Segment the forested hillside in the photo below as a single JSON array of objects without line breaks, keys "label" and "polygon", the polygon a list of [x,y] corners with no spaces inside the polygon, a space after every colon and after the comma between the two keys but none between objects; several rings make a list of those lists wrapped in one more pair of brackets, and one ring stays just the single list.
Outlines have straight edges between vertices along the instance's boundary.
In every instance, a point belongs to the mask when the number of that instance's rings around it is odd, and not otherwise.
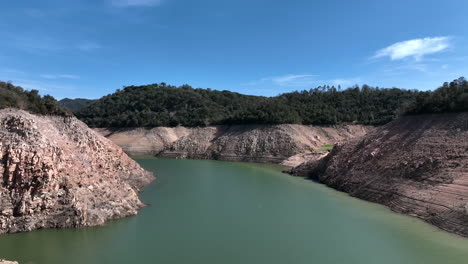
[{"label": "forested hillside", "polygon": [[187,85],[179,87],[172,86],[163,83],[141,86],[130,86],[102,98],[77,113],[78,117],[92,127],[145,127],[168,126],[201,126],[221,124],[246,124],[250,123],[265,124],[276,124],[287,123],[324,125],[344,123],[381,124],[390,121],[400,114],[401,106],[411,104],[420,93],[416,91],[396,89],[383,89],[370,87],[366,85],[343,90],[327,86],[299,92],[286,93],[276,97],[249,96],[227,91],[219,91],[207,89],[195,89]]},{"label": "forested hillside", "polygon": [[371,87],[364,84],[361,88],[357,86],[340,91],[333,87],[321,87],[307,91],[287,93],[279,96],[278,98],[285,101],[300,117],[302,124],[325,124],[356,123],[374,125],[384,124],[392,120],[401,114],[402,107],[413,102],[420,92],[395,88],[387,89]]},{"label": "forested hillside", "polygon": [[324,86],[308,90],[287,93],[274,97],[250,96],[228,91],[220,91],[208,89],[195,89],[187,85],[176,87],[164,83],[141,86],[130,86],[97,100],[81,99],[63,99],[58,103],[51,95],[40,96],[37,90],[28,91],[6,82],[0,82],[0,108],[12,107],[27,110],[33,113],[63,115],[68,114],[67,108],[91,127],[123,127],[192,126],[201,126],[225,124],[296,124],[329,125],[347,123],[354,123],[376,125],[387,123],[402,114],[413,114],[436,113],[468,111],[468,81],[464,78],[459,78],[433,91],[422,92],[395,88],[388,89],[371,87],[366,85],[353,87],[342,90],[336,87]]},{"label": "forested hillside", "polygon": [[73,99],[67,98],[61,99],[63,100],[58,101],[59,105],[69,110],[74,113],[75,113],[88,106],[96,100],[80,98]]},{"label": "forested hillside", "polygon": [[47,114],[56,115],[69,115],[68,111],[59,106],[57,101],[50,95],[40,96],[38,91],[34,90],[28,91],[18,86],[15,86],[10,83],[4,82],[0,82],[0,109],[7,108],[16,108],[29,111],[33,113],[47,115]]},{"label": "forested hillside", "polygon": [[468,111],[468,81],[462,77],[449,83],[444,83],[442,87],[440,87],[434,91],[431,91],[418,94],[415,101],[407,108],[406,112],[409,114],[441,113]]}]

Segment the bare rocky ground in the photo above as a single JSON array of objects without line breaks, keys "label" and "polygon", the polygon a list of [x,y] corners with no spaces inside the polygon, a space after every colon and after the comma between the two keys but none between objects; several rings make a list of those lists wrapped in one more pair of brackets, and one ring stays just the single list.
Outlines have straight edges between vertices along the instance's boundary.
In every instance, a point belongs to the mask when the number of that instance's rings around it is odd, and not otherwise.
[{"label": "bare rocky ground", "polygon": [[211,159],[221,160],[278,163],[293,167],[317,155],[316,150],[325,144],[333,144],[353,138],[362,136],[372,128],[356,125],[325,127],[297,125],[234,125],[232,126],[215,126],[200,128],[191,128],[179,127],[171,128],[161,127],[147,130],[142,128],[113,130],[105,129],[95,129],[100,133],[108,138],[121,147],[129,154],[149,154],[161,157],[180,158]]},{"label": "bare rocky ground", "polygon": [[454,114],[412,116],[404,117],[377,129],[360,139],[352,140],[347,143],[337,145],[328,156],[319,161],[313,161],[305,163],[293,169],[293,173],[311,177],[338,190],[346,192],[356,197],[385,205],[394,211],[420,218],[447,231],[468,237],[468,113]]},{"label": "bare rocky ground", "polygon": [[3,260],[4,259],[0,259],[0,264],[18,264],[18,262]]},{"label": "bare rocky ground", "polygon": [[143,169],[116,145],[89,128],[85,124],[73,117],[50,117],[33,115],[21,110],[5,109],[0,111],[0,184],[0,234],[30,231],[36,229],[77,227],[102,225],[108,220],[137,214],[137,210],[144,206],[138,197],[138,191],[153,180],[154,176]]}]

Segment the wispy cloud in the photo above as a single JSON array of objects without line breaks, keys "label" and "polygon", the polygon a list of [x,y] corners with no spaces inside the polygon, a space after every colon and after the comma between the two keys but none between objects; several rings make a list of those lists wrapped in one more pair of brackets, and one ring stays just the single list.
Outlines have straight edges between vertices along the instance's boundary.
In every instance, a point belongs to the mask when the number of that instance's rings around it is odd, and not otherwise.
[{"label": "wispy cloud", "polygon": [[312,84],[316,81],[315,79],[316,75],[304,74],[291,74],[289,75],[281,76],[273,78],[272,80],[274,84],[281,86],[307,86]]},{"label": "wispy cloud", "polygon": [[0,80],[7,81],[11,81],[15,85],[23,87],[24,89],[31,90],[33,89],[41,92],[41,94],[52,94],[61,98],[69,94],[74,91],[79,90],[74,86],[70,85],[65,79],[79,78],[79,76],[66,74],[56,75],[45,74],[38,76],[42,78],[41,80],[37,75],[28,73],[23,71],[11,68],[0,68]]},{"label": "wispy cloud", "polygon": [[428,70],[428,66],[427,64],[415,63],[414,64],[410,64],[402,65],[400,68],[404,70],[410,70],[422,72],[427,72]]},{"label": "wispy cloud", "polygon": [[383,73],[387,74],[396,75],[410,72],[414,72],[427,73],[431,67],[431,64],[423,63],[411,63],[413,62],[408,63],[404,62],[406,63],[402,63],[394,65],[385,65],[383,69]]},{"label": "wispy cloud", "polygon": [[14,78],[12,78],[8,81],[12,81],[13,84],[21,87],[28,90],[37,90],[44,94],[53,93],[51,94],[59,95],[64,93],[68,93],[71,91],[75,90],[75,88],[69,85],[61,83],[45,82],[32,79]]},{"label": "wispy cloud", "polygon": [[252,81],[251,81],[244,83],[240,84],[243,86],[255,86],[269,82],[271,82],[271,78],[263,78],[258,80]]},{"label": "wispy cloud", "polygon": [[426,55],[437,53],[444,51],[451,47],[451,37],[434,37],[432,38],[427,38],[415,39],[406,41],[398,42],[392,45],[377,51],[373,58],[389,57],[392,60],[400,60],[405,58],[412,57],[416,60],[420,60]]},{"label": "wispy cloud", "polygon": [[99,44],[94,44],[89,42],[85,42],[74,46],[51,39],[42,39],[25,38],[21,39],[13,40],[11,46],[16,49],[19,49],[25,52],[37,55],[45,55],[53,53],[68,52],[72,51],[89,52],[100,48]]},{"label": "wispy cloud", "polygon": [[32,8],[28,8],[24,9],[24,14],[29,17],[34,18],[42,18],[46,16],[46,14],[43,10]]},{"label": "wispy cloud", "polygon": [[39,76],[45,79],[79,79],[80,77],[80,76],[68,74],[42,74]]},{"label": "wispy cloud", "polygon": [[328,81],[323,82],[325,83],[329,83],[336,86],[341,86],[348,87],[354,85],[356,85],[362,83],[362,79],[360,78],[351,78],[347,79],[336,79]]},{"label": "wispy cloud", "polygon": [[0,67],[0,76],[17,76],[24,75],[27,74],[23,71],[12,68],[6,68],[2,67],[1,69]]},{"label": "wispy cloud", "polygon": [[90,41],[84,41],[80,43],[75,47],[79,50],[84,51],[92,51],[98,49],[102,48],[101,47],[98,43]]},{"label": "wispy cloud", "polygon": [[30,53],[35,53],[40,54],[52,52],[58,52],[64,50],[65,45],[61,43],[56,39],[50,37],[44,36],[40,36],[37,34],[19,34],[17,35],[12,35],[11,38],[10,44],[12,47],[20,49]]},{"label": "wispy cloud", "polygon": [[323,85],[346,86],[350,86],[362,83],[362,79],[357,77],[355,78],[350,78],[324,79],[318,79],[319,75],[305,74],[289,74],[280,76],[262,78],[258,80],[241,84],[244,86],[261,86],[267,85],[285,87],[306,88],[310,88],[314,86]]},{"label": "wispy cloud", "polygon": [[287,75],[261,78],[261,79],[242,84],[242,85],[247,86],[254,86],[262,84],[270,84],[278,86],[291,86],[298,87],[307,86],[311,85],[316,82],[315,77],[317,77],[316,75],[306,74],[289,74]]},{"label": "wispy cloud", "polygon": [[80,39],[76,39],[72,38],[68,39],[55,35],[41,34],[37,32],[22,32],[18,33],[8,32],[4,36],[10,40],[4,44],[12,49],[20,50],[26,52],[37,55],[46,55],[51,53],[70,52],[88,52],[103,48],[98,42],[84,38]]},{"label": "wispy cloud", "polygon": [[38,91],[47,93],[53,90],[57,87],[51,88],[50,85],[34,80],[24,79],[15,79],[12,81],[14,85],[20,86],[25,89],[30,90],[38,90]]},{"label": "wispy cloud", "polygon": [[152,6],[156,6],[161,4],[162,2],[162,0],[111,0],[111,4],[115,6],[122,7],[132,7],[145,6],[147,7]]}]

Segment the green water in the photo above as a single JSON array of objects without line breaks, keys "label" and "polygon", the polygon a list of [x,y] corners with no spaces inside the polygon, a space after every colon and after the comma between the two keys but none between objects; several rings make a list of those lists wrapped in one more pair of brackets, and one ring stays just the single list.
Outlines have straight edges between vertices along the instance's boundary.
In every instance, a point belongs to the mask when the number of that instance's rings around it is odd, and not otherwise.
[{"label": "green water", "polygon": [[137,216],[113,222],[103,227],[72,230],[45,230],[28,233],[0,236],[0,257],[21,261],[21,264],[117,264],[121,263],[204,264],[263,264],[335,263],[358,264],[432,264],[468,263],[468,240],[445,233],[415,219],[392,213],[382,207],[354,199],[315,183],[280,173],[278,167],[254,164],[188,160],[170,160],[142,158],[138,160],[146,169],[156,172],[159,177],[155,183],[147,187],[140,197],[150,205]]}]

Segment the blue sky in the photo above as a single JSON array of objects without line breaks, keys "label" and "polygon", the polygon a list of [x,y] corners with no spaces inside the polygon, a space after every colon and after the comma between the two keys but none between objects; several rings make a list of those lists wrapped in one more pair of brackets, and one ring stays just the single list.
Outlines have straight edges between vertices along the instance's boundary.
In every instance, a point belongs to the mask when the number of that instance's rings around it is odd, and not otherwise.
[{"label": "blue sky", "polygon": [[58,98],[69,97],[98,98],[123,86],[162,82],[179,85],[187,83],[195,87],[229,90],[249,94],[272,96],[289,91],[306,89],[326,84],[348,86],[365,83],[375,86],[428,90],[435,88],[443,83],[468,74],[468,30],[466,16],[468,0],[315,0],[238,0],[234,1],[220,0],[40,0],[20,1],[1,1],[2,18],[0,22],[0,80],[9,81],[28,89],[38,89],[43,94],[50,94]]}]

